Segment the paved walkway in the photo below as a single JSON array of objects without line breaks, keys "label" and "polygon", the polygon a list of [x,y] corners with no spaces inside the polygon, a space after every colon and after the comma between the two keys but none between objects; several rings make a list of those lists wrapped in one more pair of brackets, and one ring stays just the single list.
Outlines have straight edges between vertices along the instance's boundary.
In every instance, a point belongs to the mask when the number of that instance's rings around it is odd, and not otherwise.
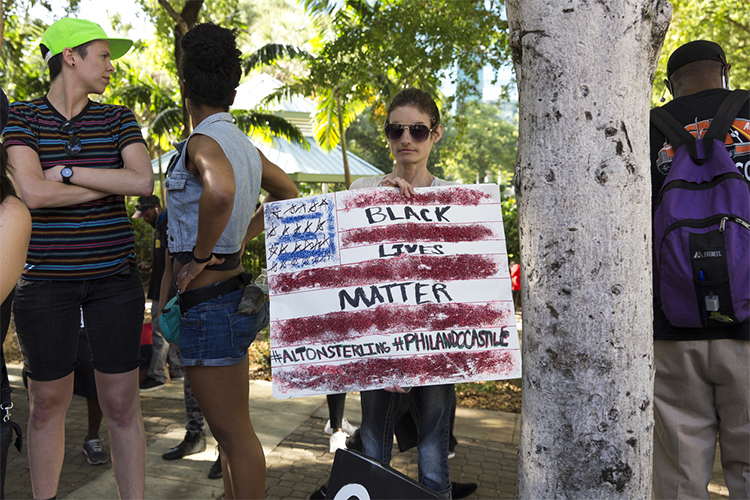
[{"label": "paved walkway", "polygon": [[[334,455],[328,452],[328,436],[322,431],[328,416],[325,396],[280,400],[273,399],[270,382],[255,381],[250,384],[251,419],[264,448],[267,465],[267,498],[307,498],[328,478]],[[168,463],[161,458],[161,453],[183,440],[185,421],[181,382],[175,382],[155,391],[142,394],[141,401],[147,440],[147,460],[146,497],[156,499],[213,499],[223,495],[223,481],[207,479],[207,473],[215,458],[215,440],[210,437],[206,452]],[[462,482],[477,482],[480,486],[473,498],[514,498],[520,418],[515,414],[458,408],[455,433],[460,443],[451,462],[452,480]],[[85,399],[74,396],[66,420],[66,451],[58,494],[59,499],[116,499],[117,494],[110,463],[96,467],[88,465],[80,450],[87,426],[87,412]],[[25,449],[21,455],[12,447],[9,454],[5,496],[10,499],[32,499]],[[9,365],[14,400],[13,419],[25,429],[28,416],[28,402],[20,377],[21,365]],[[411,477],[417,478],[416,450],[401,454],[394,451],[393,466]],[[349,394],[345,416],[357,426],[361,420],[359,394]],[[106,422],[102,423],[101,433],[105,446],[109,450]]]},{"label": "paved walkway", "polygon": [[[265,450],[267,466],[267,498],[307,498],[328,478],[334,455],[328,452],[328,437],[323,431],[328,414],[324,396],[282,400],[273,400],[270,382],[255,381],[250,384],[251,419]],[[160,457],[163,452],[181,441],[184,435],[184,407],[182,401],[182,384],[177,382],[141,396],[141,401],[147,440],[146,497],[152,499],[213,499],[223,496],[223,481],[207,479],[208,470],[215,459],[215,441],[210,436],[207,451],[168,463]],[[517,446],[520,430],[520,416],[516,414],[458,408],[455,430],[459,442],[455,457],[450,461],[452,481],[476,482],[480,487],[470,498],[497,499],[514,499],[517,464]],[[87,412],[85,399],[74,396],[66,420],[66,450],[58,494],[59,499],[117,499],[111,464],[96,467],[88,465],[80,449],[86,432]],[[10,448],[6,484],[6,498],[11,499],[32,499],[25,449],[21,454]],[[20,377],[21,365],[9,365],[11,384],[14,389],[13,419],[25,429],[28,415],[28,402]],[[411,477],[417,478],[416,449],[401,454],[395,448],[392,466]],[[357,426],[361,419],[358,393],[347,397],[346,418]],[[711,487],[712,499],[726,498],[727,493],[718,469]],[[103,421],[101,433],[105,446],[109,450],[106,425]]]}]

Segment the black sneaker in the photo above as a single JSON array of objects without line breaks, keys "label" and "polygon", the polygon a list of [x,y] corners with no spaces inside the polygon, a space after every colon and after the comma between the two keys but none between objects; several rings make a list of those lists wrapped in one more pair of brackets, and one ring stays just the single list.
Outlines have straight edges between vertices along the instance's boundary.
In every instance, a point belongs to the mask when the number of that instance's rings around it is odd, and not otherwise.
[{"label": "black sneaker", "polygon": [[104,450],[102,440],[98,435],[92,438],[83,442],[82,453],[86,456],[87,462],[91,465],[101,465],[107,463],[110,455]]},{"label": "black sneaker", "polygon": [[194,433],[187,432],[183,441],[176,446],[163,453],[162,458],[165,460],[175,460],[183,458],[185,456],[206,451],[206,438],[204,433]]},{"label": "black sneaker", "polygon": [[139,392],[148,392],[156,390],[166,385],[164,382],[160,382],[150,377],[145,380],[139,386]]},{"label": "black sneaker", "polygon": [[474,493],[477,489],[477,483],[465,483],[451,482],[452,495],[451,495],[453,499],[459,499],[464,498]]},{"label": "black sneaker", "polygon": [[208,475],[208,479],[219,479],[223,478],[223,475],[221,463],[221,458],[220,453],[216,460],[211,466]]},{"label": "black sneaker", "polygon": [[172,381],[177,381],[182,380],[184,379],[184,375],[181,371],[177,372],[178,371],[173,372],[169,371],[169,376]]},{"label": "black sneaker", "polygon": [[327,485],[323,485],[320,487],[311,494],[310,499],[311,500],[323,500],[326,498],[327,490]]}]

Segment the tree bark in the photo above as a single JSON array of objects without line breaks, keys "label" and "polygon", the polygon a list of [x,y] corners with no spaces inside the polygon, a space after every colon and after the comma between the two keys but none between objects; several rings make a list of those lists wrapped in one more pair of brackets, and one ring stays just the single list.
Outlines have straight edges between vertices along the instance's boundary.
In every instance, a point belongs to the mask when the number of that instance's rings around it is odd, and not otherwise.
[{"label": "tree bark", "polygon": [[[0,50],[1,52],[3,47],[4,41],[4,16],[5,18],[4,11],[4,7],[3,2],[0,1]],[[7,81],[6,84],[7,86]]]},{"label": "tree bark", "polygon": [[523,334],[523,398],[517,498],[526,499],[549,498],[650,498],[652,460],[653,404],[650,170],[648,143],[650,95],[658,57],[671,15],[671,7],[666,0],[508,0],[506,4],[510,29],[510,40],[518,83],[520,116],[516,178],[522,270]]},{"label": "tree bark", "polygon": [[343,125],[342,100],[340,87],[336,87],[334,91],[336,95],[337,103],[337,117],[339,128],[340,144],[342,152],[345,180],[345,186],[348,190],[352,182],[348,160],[345,135],[346,131]]},{"label": "tree bark", "polygon": [[[181,62],[182,56],[181,39],[187,32],[191,28],[197,23],[199,12],[205,0],[187,0],[184,5],[182,11],[178,13],[173,7],[168,0],[158,0],[159,5],[165,10],[175,23],[173,30],[175,40],[174,51],[175,63],[177,70],[179,80],[181,83],[183,76]],[[189,114],[185,105],[185,97],[181,92],[181,100],[184,126],[182,136],[183,139],[187,138],[192,130],[192,126]]]}]

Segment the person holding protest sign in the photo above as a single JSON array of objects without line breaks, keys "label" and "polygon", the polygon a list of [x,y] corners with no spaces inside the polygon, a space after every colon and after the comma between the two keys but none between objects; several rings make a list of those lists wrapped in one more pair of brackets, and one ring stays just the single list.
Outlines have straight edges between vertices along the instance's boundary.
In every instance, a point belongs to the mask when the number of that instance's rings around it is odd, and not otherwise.
[{"label": "person holding protest sign", "polygon": [[[242,72],[235,31],[209,23],[193,26],[181,40],[183,79],[181,84],[187,110],[195,127],[190,136],[177,146],[180,156],[170,167],[165,185],[169,210],[174,216],[168,220],[169,248],[179,295],[179,346],[181,359],[197,399],[220,449],[226,498],[261,498],[265,496],[265,461],[262,447],[249,418],[248,348],[259,330],[268,322],[268,304],[263,294],[244,271],[240,261],[245,243],[263,231],[263,208],[255,209],[261,187],[268,192],[265,202],[297,197],[297,187],[281,169],[267,160],[238,128],[228,110],[234,99]],[[246,308],[239,310],[240,302],[247,294],[249,299]]]},{"label": "person holding protest sign", "polygon": [[[451,410],[454,390],[454,384],[402,388],[397,385],[379,390],[361,392],[362,422],[360,432],[364,454],[386,464],[390,464],[394,429],[394,416],[401,397],[408,397],[415,420],[419,426],[417,446],[420,483],[447,497],[451,496],[452,488],[448,461],[449,451]],[[390,174],[375,177],[356,179],[349,189],[380,187],[396,187],[406,199],[416,194],[414,187],[430,187],[456,184],[433,176],[427,169],[427,162],[432,148],[441,139],[443,132],[438,108],[432,97],[422,90],[411,88],[401,91],[389,105],[384,131],[396,166]],[[476,485],[460,485],[461,489],[467,487],[476,489]]]}]

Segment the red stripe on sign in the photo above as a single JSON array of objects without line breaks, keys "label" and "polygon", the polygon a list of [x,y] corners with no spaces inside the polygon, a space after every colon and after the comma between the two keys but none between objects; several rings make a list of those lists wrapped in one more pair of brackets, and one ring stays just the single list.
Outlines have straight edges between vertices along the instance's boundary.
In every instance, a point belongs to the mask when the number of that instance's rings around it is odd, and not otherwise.
[{"label": "red stripe on sign", "polygon": [[394,384],[418,386],[435,381],[435,375],[440,376],[440,383],[452,383],[471,378],[475,380],[507,377],[519,371],[517,365],[519,358],[514,350],[498,350],[481,352],[456,352],[417,356],[382,358],[369,358],[341,364],[321,364],[305,365],[273,370],[273,384],[282,393],[308,390],[323,393],[338,393],[390,386]]},{"label": "red stripe on sign", "polygon": [[421,331],[441,331],[459,328],[484,328],[509,325],[513,313],[512,303],[497,302],[479,304],[455,303],[393,306],[385,305],[365,310],[340,312],[276,321],[272,325],[272,337],[274,347],[283,347],[310,344],[336,343],[376,334],[388,334]]},{"label": "red stripe on sign", "polygon": [[417,206],[432,205],[464,205],[475,206],[483,202],[496,202],[490,194],[482,190],[463,187],[441,189],[428,192],[417,191],[416,195],[406,198],[397,189],[369,190],[362,192],[358,190],[352,192],[352,195],[345,198],[343,209],[348,210],[373,206],[402,205],[413,205]]},{"label": "red stripe on sign", "polygon": [[345,287],[378,283],[386,281],[393,282],[408,280],[412,281],[429,279],[435,281],[482,279],[494,276],[500,267],[500,257],[489,255],[463,255],[449,256],[401,256],[388,259],[367,261],[355,264],[311,269],[298,272],[279,274],[272,277],[269,285],[274,294],[284,294],[306,289]]},{"label": "red stripe on sign", "polygon": [[498,239],[502,239],[490,226],[479,223],[473,224],[463,224],[441,225],[409,223],[411,224],[398,224],[354,229],[341,233],[341,249],[350,248],[362,244],[376,244],[405,241],[410,242],[465,242]]}]

